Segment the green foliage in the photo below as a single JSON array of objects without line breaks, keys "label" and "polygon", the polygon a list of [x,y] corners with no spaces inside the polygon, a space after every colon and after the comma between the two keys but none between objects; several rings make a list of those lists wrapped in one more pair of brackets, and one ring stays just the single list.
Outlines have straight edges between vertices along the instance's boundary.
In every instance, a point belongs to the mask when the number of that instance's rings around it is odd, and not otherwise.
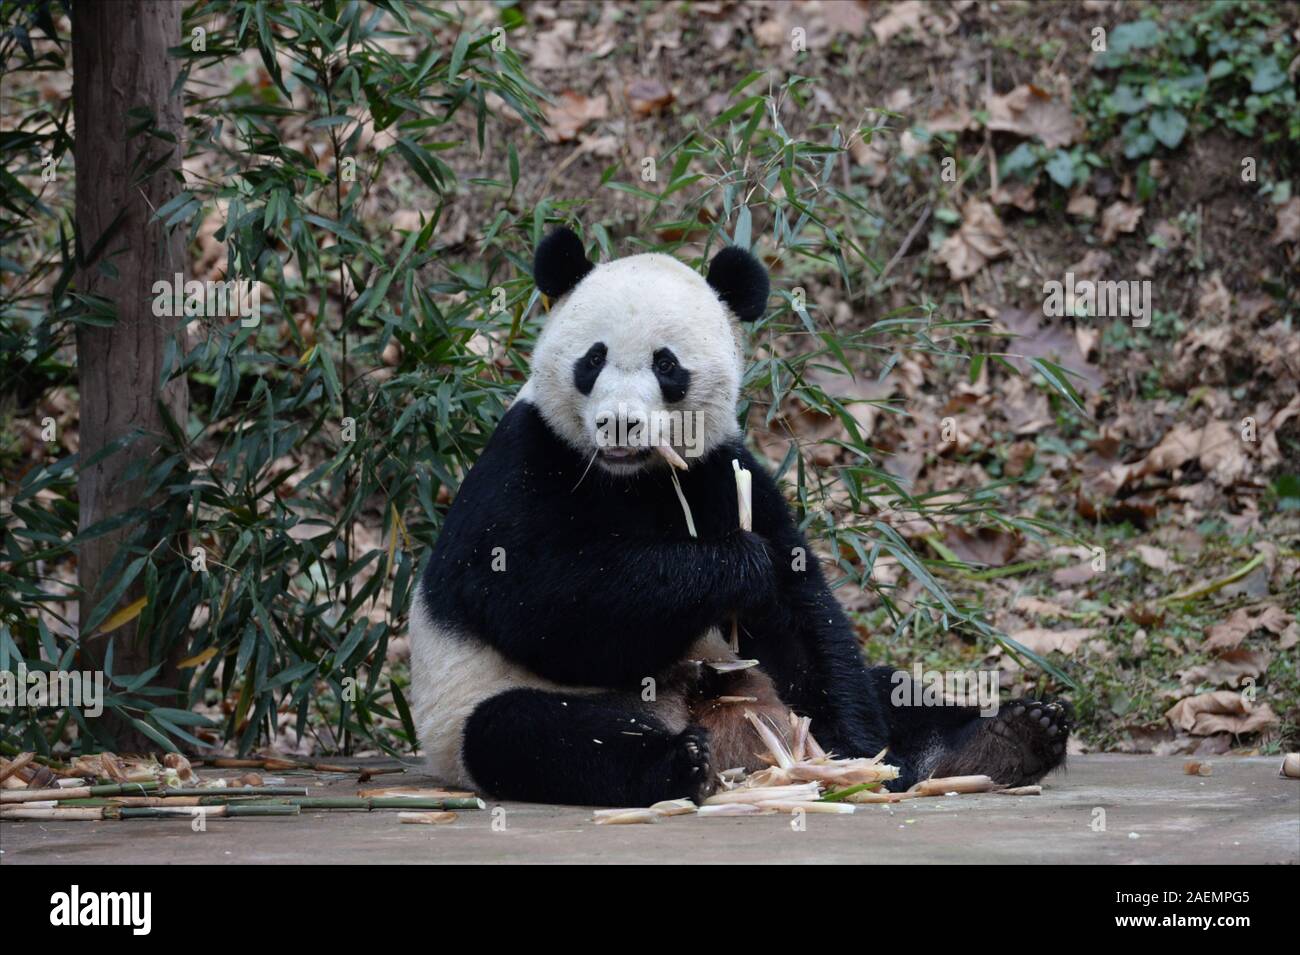
[{"label": "green foliage", "polygon": [[1097,73],[1087,97],[1086,112],[1100,121],[1092,140],[1108,139],[1117,125],[1126,159],[1138,159],[1155,153],[1158,145],[1174,150],[1182,143],[1188,130],[1221,127],[1268,144],[1279,142],[1300,143],[1300,113],[1297,109],[1295,85],[1289,81],[1285,70],[1297,51],[1280,12],[1270,4],[1217,2],[1195,11],[1184,19],[1142,20],[1121,24],[1109,32],[1106,51],[1093,59]]}]

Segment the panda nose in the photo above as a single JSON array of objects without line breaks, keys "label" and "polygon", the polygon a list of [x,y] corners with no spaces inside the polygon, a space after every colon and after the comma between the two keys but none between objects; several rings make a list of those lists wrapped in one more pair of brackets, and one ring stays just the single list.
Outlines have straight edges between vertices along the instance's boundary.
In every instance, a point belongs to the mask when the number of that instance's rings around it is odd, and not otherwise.
[{"label": "panda nose", "polygon": [[641,411],[621,408],[617,412],[609,410],[598,412],[595,418],[595,424],[598,430],[613,435],[620,444],[630,437],[634,439],[639,436],[638,429],[644,431],[646,417]]}]

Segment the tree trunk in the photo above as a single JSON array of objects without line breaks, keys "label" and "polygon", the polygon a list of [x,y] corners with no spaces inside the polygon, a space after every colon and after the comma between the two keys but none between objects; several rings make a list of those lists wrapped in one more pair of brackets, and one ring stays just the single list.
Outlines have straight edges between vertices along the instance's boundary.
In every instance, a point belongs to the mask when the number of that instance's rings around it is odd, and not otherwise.
[{"label": "tree trunk", "polygon": [[[152,213],[178,193],[183,126],[180,96],[172,92],[180,65],[166,50],[181,42],[181,4],[162,0],[79,0],[74,4],[72,37],[77,230],[82,251],[88,256],[110,227],[114,231],[93,261],[83,263],[75,281],[79,292],[105,297],[115,307],[116,321],[110,328],[79,324],[76,339],[80,397],[80,458],[84,460],[135,427],[157,436],[164,432],[160,401],[183,427],[189,395],[181,378],[160,389],[159,380],[166,342],[175,333],[178,319],[153,316],[153,284],[184,270],[184,237],[180,231],[170,236]],[[125,527],[80,544],[78,566],[84,664],[99,668],[112,641],[114,675],[136,674],[161,661],[151,659],[150,636],[132,621],[107,635],[91,636],[83,626],[114,580],[105,575],[115,554],[132,529]],[[141,439],[78,474],[80,530],[142,503],[144,480],[125,481],[122,474],[133,461],[157,453],[157,437]],[[152,750],[158,747],[127,721],[105,709],[101,724],[120,751]],[[118,602],[118,608],[144,596],[143,573]],[[154,682],[177,686],[177,670],[166,665]],[[154,130],[171,133],[174,143],[138,130],[152,115]],[[144,169],[168,151],[171,157],[144,181],[138,181]]]}]

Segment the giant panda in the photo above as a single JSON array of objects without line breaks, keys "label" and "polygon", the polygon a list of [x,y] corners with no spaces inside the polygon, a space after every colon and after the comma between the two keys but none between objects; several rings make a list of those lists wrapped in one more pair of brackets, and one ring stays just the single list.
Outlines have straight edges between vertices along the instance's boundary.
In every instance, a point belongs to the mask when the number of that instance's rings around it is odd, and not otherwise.
[{"label": "giant panda", "polygon": [[[543,238],[534,254],[534,282],[552,303],[532,356],[530,376],[461,485],[421,578],[411,615],[411,686],[415,724],[434,775],[504,800],[631,807],[686,796],[701,800],[716,786],[719,771],[752,762],[757,739],[743,725],[741,705],[716,703],[718,696],[746,696],[777,725],[786,708],[808,718],[821,747],[843,757],[887,755],[901,769],[896,790],[933,775],[989,774],[1003,784],[1029,784],[1064,762],[1069,712],[1062,704],[1020,700],[985,718],[965,707],[915,705],[891,669],[866,667],[853,631],[814,561],[791,559],[808,549],[776,484],[744,446],[736,414],[744,364],[741,325],[763,316],[769,292],[768,273],[751,254],[733,246],[718,252],[705,277],[669,255],[642,253],[593,266],[578,235],[564,227]],[[697,427],[664,435],[687,463],[678,484],[694,519],[693,537],[667,462],[646,445],[647,422],[675,414]],[[740,531],[733,460],[753,474],[753,531]],[[733,659],[722,636],[738,623],[739,655],[760,665],[727,677],[698,662]]]}]

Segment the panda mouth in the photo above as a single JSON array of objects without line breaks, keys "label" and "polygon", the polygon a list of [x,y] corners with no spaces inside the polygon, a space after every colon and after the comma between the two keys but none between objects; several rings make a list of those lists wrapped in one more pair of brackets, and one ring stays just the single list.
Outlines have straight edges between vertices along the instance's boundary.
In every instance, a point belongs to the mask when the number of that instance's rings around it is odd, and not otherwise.
[{"label": "panda mouth", "polygon": [[644,448],[614,447],[606,447],[599,449],[598,454],[603,463],[625,466],[638,465],[648,460],[651,455],[650,449]]}]

